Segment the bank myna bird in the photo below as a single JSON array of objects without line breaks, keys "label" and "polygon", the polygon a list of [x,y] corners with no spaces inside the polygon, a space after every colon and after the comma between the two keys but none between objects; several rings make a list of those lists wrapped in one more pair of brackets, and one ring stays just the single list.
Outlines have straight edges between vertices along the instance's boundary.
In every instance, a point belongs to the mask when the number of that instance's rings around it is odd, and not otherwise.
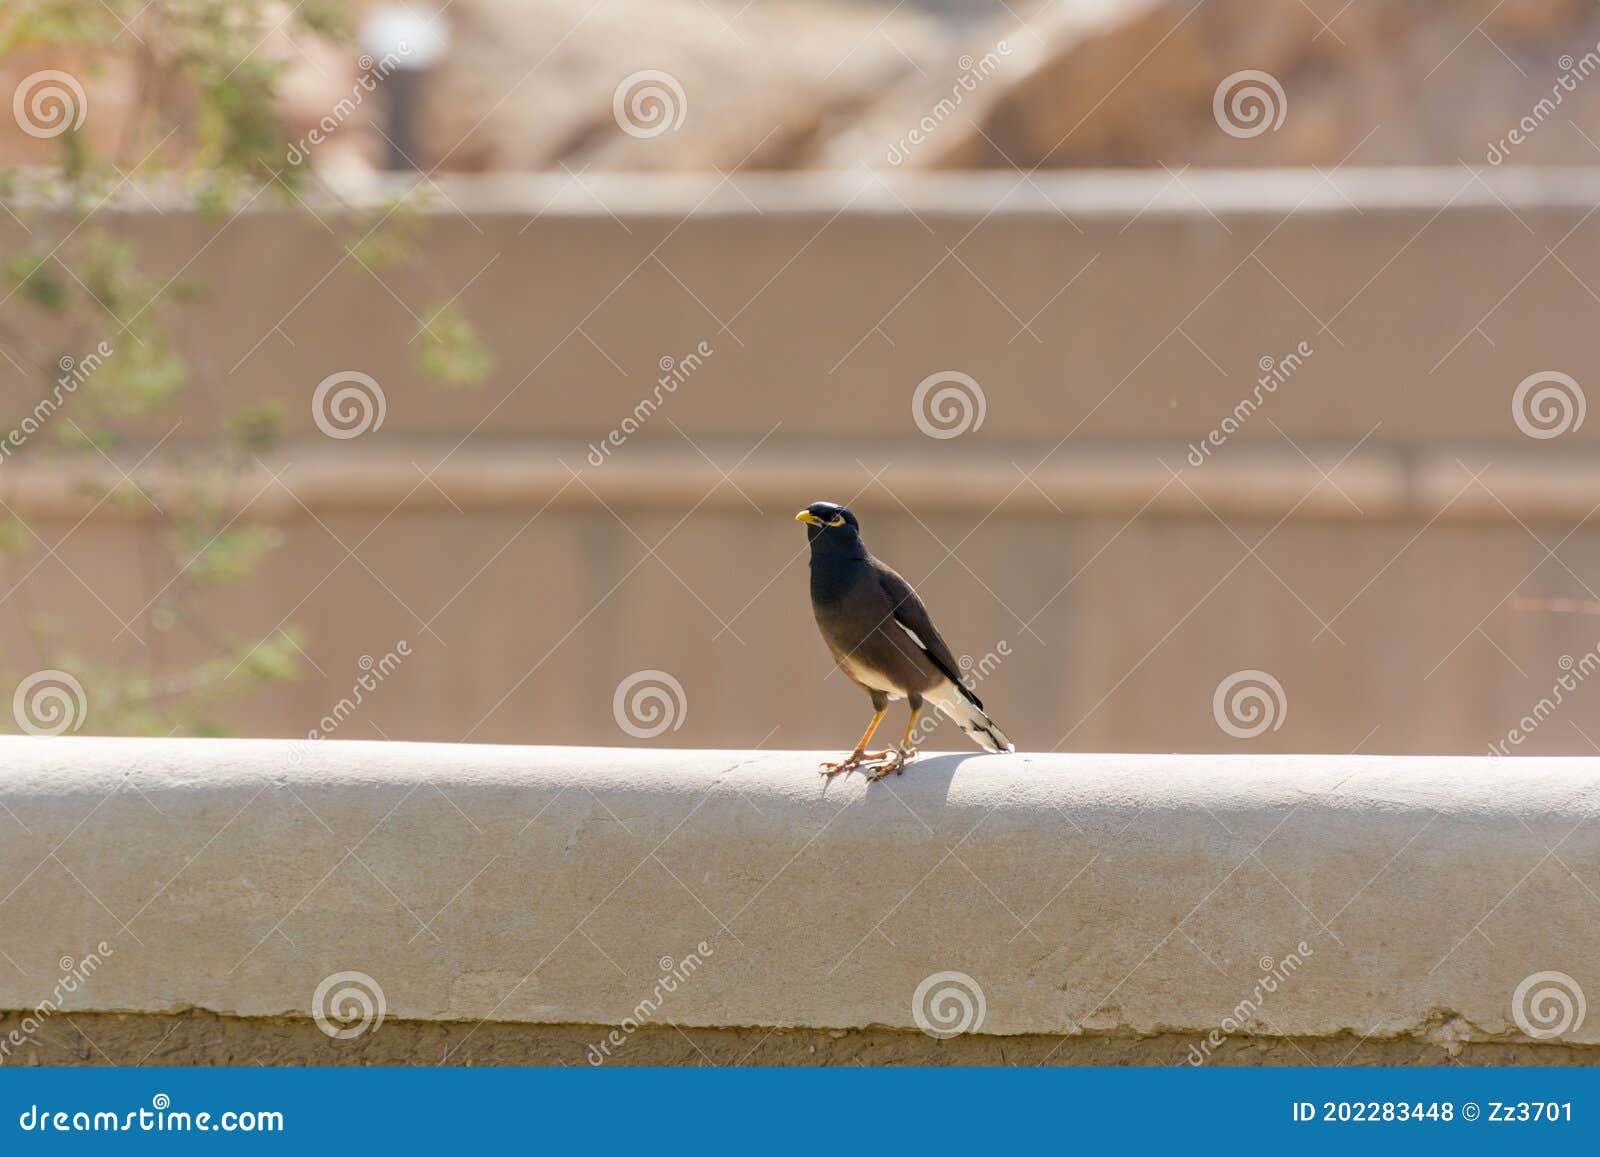
[{"label": "bank myna bird", "polygon": [[[797,514],[795,520],[806,523],[810,550],[810,590],[815,617],[824,640],[844,674],[868,692],[875,713],[859,742],[844,760],[823,764],[825,777],[862,766],[873,780],[898,771],[917,753],[911,742],[926,700],[932,703],[980,746],[992,752],[1011,752],[1015,747],[986,714],[978,697],[960,680],[958,663],[915,591],[899,574],[873,557],[862,542],[857,518],[848,508],[829,502],[815,502]],[[911,710],[901,746],[871,753],[865,749],[886,713],[888,701],[905,697]]]}]

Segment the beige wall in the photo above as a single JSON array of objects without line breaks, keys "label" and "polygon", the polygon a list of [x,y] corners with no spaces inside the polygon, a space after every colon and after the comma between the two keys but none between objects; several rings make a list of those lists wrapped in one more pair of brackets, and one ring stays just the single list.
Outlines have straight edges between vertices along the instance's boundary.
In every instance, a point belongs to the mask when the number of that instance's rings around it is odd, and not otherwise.
[{"label": "beige wall", "polygon": [[[221,223],[181,212],[101,211],[158,265],[212,287],[179,328],[197,371],[161,459],[179,470],[226,414],[266,397],[285,401],[295,437],[241,493],[285,538],[247,588],[213,598],[211,621],[246,638],[298,623],[317,670],[238,709],[237,726],[257,735],[302,734],[349,692],[361,659],[408,639],[414,653],[341,731],[341,737],[633,744],[612,718],[612,691],[632,671],[661,668],[680,680],[689,704],[674,745],[841,747],[856,736],[868,704],[831,669],[810,618],[797,507],[815,498],[853,499],[874,548],[917,584],[958,653],[1009,651],[981,692],[996,718],[1026,749],[1480,752],[1552,690],[1563,654],[1578,660],[1600,637],[1600,618],[1515,611],[1508,594],[1590,598],[1600,534],[1577,524],[1600,498],[1592,449],[1600,421],[1550,441],[1526,438],[1511,420],[1512,390],[1536,370],[1589,373],[1600,271],[1589,218],[1600,179],[1584,171],[1546,177],[1438,171],[1270,176],[1115,177],[938,179],[892,187],[854,175],[795,182],[497,182],[457,187],[422,224],[423,262],[373,275],[348,258],[331,231],[347,222],[254,210]],[[0,494],[51,545],[68,536],[0,607],[0,647],[17,674],[40,666],[18,624],[24,615],[52,614],[79,652],[163,670],[186,646],[137,616],[176,570],[147,511],[107,504],[82,526],[71,480],[36,463],[0,466]],[[458,302],[480,327],[499,367],[480,389],[448,390],[414,370],[415,317],[467,286]],[[322,438],[310,420],[310,392],[330,372],[371,373],[387,395],[384,427],[351,442]],[[987,396],[983,427],[948,441],[924,437],[911,419],[912,390],[940,369],[971,373]],[[1272,672],[1288,696],[1281,728],[1244,742],[1218,729],[1211,698],[1221,678],[1249,667]],[[1186,444],[1216,427],[1253,388],[1262,356],[1282,357],[1305,340],[1315,352],[1205,466],[1186,464]],[[659,358],[685,356],[704,340],[715,353],[598,469],[584,455],[653,389]],[[1519,750],[1588,752],[1585,688]],[[1366,436],[1328,485],[1301,452],[1327,469]],[[0,362],[7,398],[31,396]],[[113,642],[122,618],[146,639]]]}]

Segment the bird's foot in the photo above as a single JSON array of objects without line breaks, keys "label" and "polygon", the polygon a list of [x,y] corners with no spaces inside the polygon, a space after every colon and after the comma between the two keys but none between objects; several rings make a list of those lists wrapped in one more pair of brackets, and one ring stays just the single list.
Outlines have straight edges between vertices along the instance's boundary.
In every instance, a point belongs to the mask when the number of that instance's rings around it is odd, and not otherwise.
[{"label": "bird's foot", "polygon": [[828,778],[864,766],[872,766],[892,754],[892,749],[874,752],[870,752],[863,749],[857,749],[844,759],[836,762],[825,762],[821,764],[823,777]]},{"label": "bird's foot", "polygon": [[865,770],[869,780],[874,781],[881,779],[890,774],[902,774],[905,766],[919,754],[916,748],[907,748],[905,749],[890,749],[879,759],[873,761]]}]

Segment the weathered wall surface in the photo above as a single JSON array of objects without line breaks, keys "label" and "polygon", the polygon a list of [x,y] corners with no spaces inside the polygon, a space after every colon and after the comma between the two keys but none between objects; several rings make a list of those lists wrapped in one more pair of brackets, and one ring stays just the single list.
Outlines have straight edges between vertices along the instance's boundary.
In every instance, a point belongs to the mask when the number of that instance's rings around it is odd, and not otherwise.
[{"label": "weathered wall surface", "polygon": [[[719,1029],[643,1026],[607,1059],[594,1051],[611,1030],[608,1026],[441,1022],[386,1020],[381,1030],[346,1041],[331,1041],[310,1018],[241,1018],[191,1011],[173,1014],[73,1014],[45,1025],[5,1060],[19,1065],[596,1065],[842,1066],[1169,1065],[1185,1062],[1206,1047],[1206,1034],[1165,1033],[1147,1037],[965,1034],[942,1041],[917,1032],[876,1029]],[[1486,1065],[1586,1065],[1600,1062],[1593,1049],[1540,1043],[1457,1043],[1416,1038],[1286,1038],[1238,1034],[1204,1057],[1204,1064],[1237,1066]],[[23,1022],[25,1014],[0,1012],[0,1037]]]},{"label": "weathered wall surface", "polygon": [[[419,222],[420,264],[368,272],[333,233],[350,221],[325,205],[319,221],[256,207],[221,221],[132,205],[100,214],[161,268],[214,287],[179,335],[200,369],[179,410],[112,454],[125,469],[170,434],[136,478],[192,472],[222,418],[269,397],[283,402],[293,437],[239,483],[241,517],[281,528],[282,544],[245,588],[206,595],[201,610],[219,634],[253,640],[297,624],[307,639],[303,680],[238,707],[233,722],[247,734],[302,735],[351,694],[363,656],[383,657],[405,638],[414,653],[338,730],[341,738],[634,744],[612,710],[617,685],[642,668],[669,672],[685,692],[666,743],[791,747],[843,746],[865,719],[866,699],[832,673],[806,603],[802,536],[789,515],[816,497],[854,501],[873,547],[918,585],[956,649],[981,669],[997,719],[1028,749],[1478,752],[1505,738],[1600,637],[1600,619],[1527,610],[1523,598],[1591,599],[1600,556],[1595,420],[1542,440],[1518,427],[1512,397],[1529,375],[1592,365],[1600,178],[1593,172],[1440,171],[955,177],[896,182],[855,174],[775,184],[757,179],[492,180],[456,186]],[[41,665],[23,621],[51,619],[83,655],[161,676],[189,654],[160,614],[183,562],[138,496],[99,505],[45,452],[0,465],[0,496],[43,540],[5,580],[0,649],[17,678]],[[454,391],[423,381],[415,367],[416,310],[457,293],[499,361],[483,387]],[[372,374],[387,398],[384,425],[347,442],[322,436],[311,416],[316,384],[342,369]],[[984,393],[983,423],[950,439],[926,436],[912,412],[918,383],[945,369],[970,374]],[[1244,741],[1218,727],[1212,692],[1238,670],[1269,671],[1287,696],[1275,727]],[[1515,752],[1587,754],[1585,707],[1571,696]],[[711,351],[596,467],[589,453],[658,392],[662,358],[679,367],[703,342]],[[1312,351],[1240,421],[1239,406],[1303,341]],[[21,409],[40,387],[0,361],[0,385]],[[1224,429],[1227,437],[1194,465],[1191,446]],[[117,474],[91,453],[88,473]]]},{"label": "weathered wall surface", "polygon": [[[446,1060],[488,1024],[500,1056],[568,1057],[592,1025],[599,1061],[625,1058],[635,1029],[796,1030],[850,1034],[901,1059],[925,1059],[928,1045],[884,1045],[897,1033],[975,1032],[1040,1063],[1067,1055],[1176,1064],[1194,1044],[1203,1060],[1248,1036],[1274,1059],[1384,1057],[1518,1059],[1530,1043],[1589,1057],[1600,1038],[1582,995],[1600,985],[1592,864],[1600,853],[1600,762],[1584,759],[1409,759],[1368,757],[928,756],[889,781],[821,780],[808,754],[319,742],[15,739],[0,743],[0,818],[16,829],[0,846],[0,916],[9,930],[0,996],[8,1027],[45,1039],[27,1055],[54,1060],[79,1012],[159,1016],[185,1059],[232,1056],[253,1038],[307,1060],[307,1015],[324,1017],[330,1050],[369,1037],[405,1054],[432,1039]],[[117,1048],[131,1048],[148,1026],[110,1019]],[[503,1026],[569,1026],[544,1039]],[[952,1046],[966,1060],[992,1056],[972,1042]],[[410,1026],[386,1039],[378,1015]]]}]

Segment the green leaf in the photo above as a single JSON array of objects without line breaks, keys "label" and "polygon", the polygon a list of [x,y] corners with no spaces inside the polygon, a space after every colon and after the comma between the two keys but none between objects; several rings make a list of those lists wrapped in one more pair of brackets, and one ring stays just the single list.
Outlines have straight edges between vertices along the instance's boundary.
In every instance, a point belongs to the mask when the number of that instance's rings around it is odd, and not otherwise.
[{"label": "green leaf", "polygon": [[434,314],[418,333],[419,363],[424,372],[447,386],[458,388],[478,385],[493,371],[495,363],[492,353],[479,337],[470,322],[453,306],[448,306]]}]

